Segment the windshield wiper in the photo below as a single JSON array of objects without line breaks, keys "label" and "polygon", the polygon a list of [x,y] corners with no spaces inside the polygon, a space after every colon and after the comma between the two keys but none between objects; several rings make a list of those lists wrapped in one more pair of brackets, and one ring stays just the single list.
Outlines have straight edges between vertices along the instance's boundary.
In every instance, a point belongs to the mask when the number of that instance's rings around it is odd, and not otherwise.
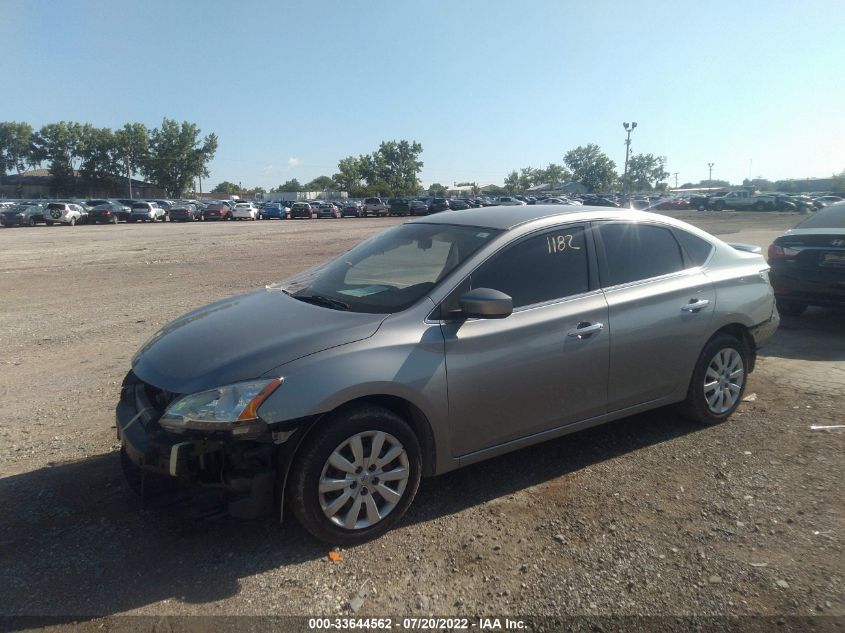
[{"label": "windshield wiper", "polygon": [[341,301],[320,295],[289,295],[294,298],[301,301],[337,310],[342,310],[344,311],[349,310],[349,305]]}]

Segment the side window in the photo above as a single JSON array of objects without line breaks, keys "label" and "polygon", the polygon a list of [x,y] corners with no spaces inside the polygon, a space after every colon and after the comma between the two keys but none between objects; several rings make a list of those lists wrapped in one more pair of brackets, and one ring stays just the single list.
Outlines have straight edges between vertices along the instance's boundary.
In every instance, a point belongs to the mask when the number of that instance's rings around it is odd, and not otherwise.
[{"label": "side window", "polygon": [[515,308],[562,298],[587,291],[589,287],[588,256],[583,227],[563,227],[524,240],[508,248],[483,265],[471,278],[472,288],[492,288],[510,295]]},{"label": "side window", "polygon": [[709,257],[713,249],[712,244],[707,241],[681,229],[675,229],[674,234],[687,254],[689,259],[693,266],[701,266]]},{"label": "side window", "polygon": [[630,223],[607,223],[599,225],[599,231],[604,247],[607,269],[602,271],[602,285],[606,287],[659,276],[682,270],[684,266],[680,247],[669,229],[653,225]]}]

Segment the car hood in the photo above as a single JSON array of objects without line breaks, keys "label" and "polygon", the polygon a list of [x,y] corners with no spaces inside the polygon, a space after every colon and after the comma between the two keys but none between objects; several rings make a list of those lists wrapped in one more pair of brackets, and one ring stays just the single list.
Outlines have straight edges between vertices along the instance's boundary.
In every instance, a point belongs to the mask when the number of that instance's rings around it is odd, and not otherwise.
[{"label": "car hood", "polygon": [[190,312],[166,325],[141,347],[132,361],[133,371],[142,380],[167,391],[185,394],[258,377],[275,368],[307,355],[370,337],[376,332],[386,315],[339,311],[301,302],[277,290],[264,290],[219,301]]}]

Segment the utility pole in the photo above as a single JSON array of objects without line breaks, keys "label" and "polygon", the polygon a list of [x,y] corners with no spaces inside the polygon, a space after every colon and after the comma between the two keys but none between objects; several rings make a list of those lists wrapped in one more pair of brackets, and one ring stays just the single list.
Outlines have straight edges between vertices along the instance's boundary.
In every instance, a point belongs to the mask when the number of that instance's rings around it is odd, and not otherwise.
[{"label": "utility pole", "polygon": [[678,187],[678,176],[679,172],[675,172],[673,173],[675,180],[675,189],[679,188]]},{"label": "utility pole", "polygon": [[632,131],[637,127],[637,122],[632,122],[629,127],[629,122],[623,122],[623,126],[627,133],[627,137],[625,142],[626,146],[626,151],[623,181],[623,193],[627,193],[628,189],[627,177],[630,148],[630,139]]},{"label": "utility pole", "polygon": [[127,171],[128,191],[128,195],[129,199],[132,199],[132,187],[131,174],[129,153],[127,151],[125,154],[126,169]]},{"label": "utility pole", "polygon": [[712,185],[712,170],[715,163],[711,162],[708,162],[709,173],[708,180],[708,185]]}]

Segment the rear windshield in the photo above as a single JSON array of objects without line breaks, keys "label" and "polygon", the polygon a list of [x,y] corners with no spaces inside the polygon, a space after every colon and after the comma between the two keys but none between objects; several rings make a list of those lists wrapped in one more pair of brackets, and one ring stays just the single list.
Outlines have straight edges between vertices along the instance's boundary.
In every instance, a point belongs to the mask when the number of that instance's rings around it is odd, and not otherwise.
[{"label": "rear windshield", "polygon": [[805,229],[814,228],[845,229],[845,203],[837,203],[836,205],[825,208],[817,212],[812,216],[800,223],[795,228]]},{"label": "rear windshield", "polygon": [[149,210],[149,205],[146,203],[135,203],[137,204],[133,204],[133,209],[138,209]]},{"label": "rear windshield", "polygon": [[64,210],[66,205],[64,204],[54,203],[50,203],[52,204],[48,204],[47,209],[55,209]]}]

